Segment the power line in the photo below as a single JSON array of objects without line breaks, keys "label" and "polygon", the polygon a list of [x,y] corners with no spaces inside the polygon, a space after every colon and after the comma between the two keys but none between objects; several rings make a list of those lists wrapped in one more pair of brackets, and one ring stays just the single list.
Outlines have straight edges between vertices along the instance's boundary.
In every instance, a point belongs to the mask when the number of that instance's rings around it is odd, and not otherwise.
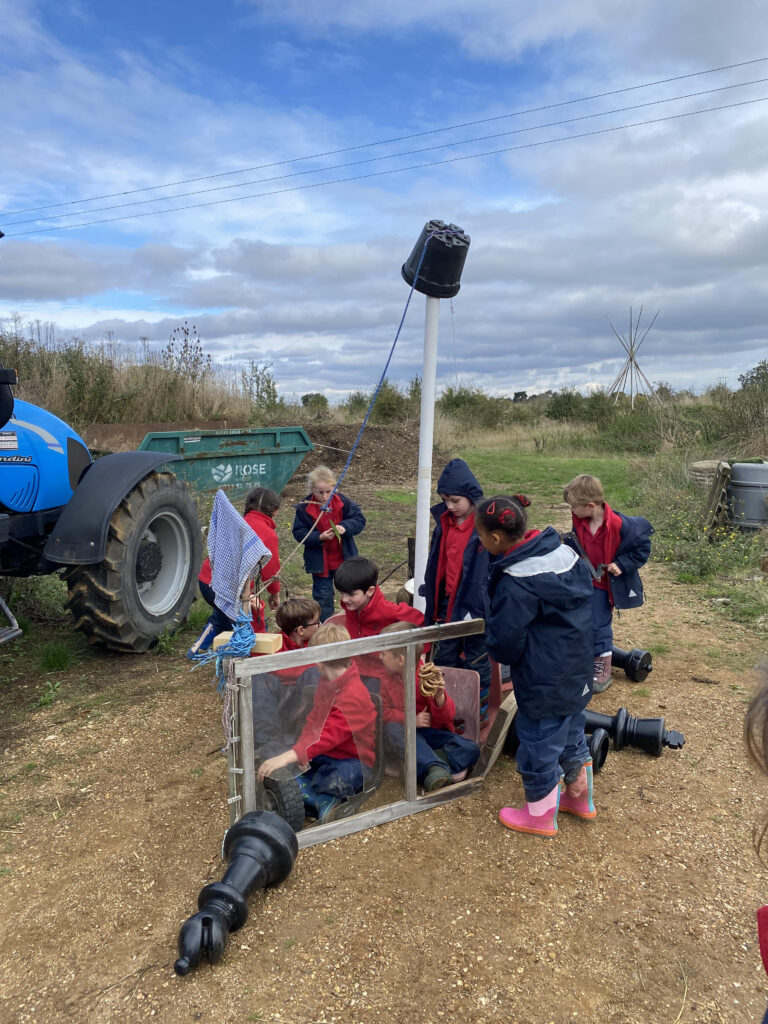
[{"label": "power line", "polygon": [[83,211],[76,211],[8,222],[7,227],[58,220],[114,210],[185,198],[293,178],[409,156],[427,152],[531,132],[545,128],[559,126],[679,101],[767,82],[768,77],[758,79],[641,103],[539,124],[453,142],[447,142],[382,156],[374,157],[258,179],[193,191],[172,196],[130,201]]},{"label": "power line", "polygon": [[57,225],[8,235],[8,238],[42,234],[53,231],[67,230],[116,222],[215,206],[229,203],[362,180],[399,173],[449,164],[527,149],[537,148],[556,143],[592,137],[632,128],[657,124],[702,114],[737,108],[768,101],[768,96],[752,99],[615,126],[582,133],[471,154],[452,157],[436,161],[428,161],[399,168],[391,168],[348,177],[287,187],[248,195],[215,200],[159,210],[147,211],[70,225]]},{"label": "power line", "polygon": [[[4,216],[15,216],[73,205],[138,194],[222,177],[248,173],[286,165],[394,143],[524,115],[590,101],[692,78],[747,66],[766,61],[768,57],[762,57],[649,82],[572,99],[456,124],[348,147],[339,148],[305,156],[270,162],[230,171],[221,172],[150,186],[61,203],[16,210],[6,211]],[[95,211],[80,211],[86,213]]]}]

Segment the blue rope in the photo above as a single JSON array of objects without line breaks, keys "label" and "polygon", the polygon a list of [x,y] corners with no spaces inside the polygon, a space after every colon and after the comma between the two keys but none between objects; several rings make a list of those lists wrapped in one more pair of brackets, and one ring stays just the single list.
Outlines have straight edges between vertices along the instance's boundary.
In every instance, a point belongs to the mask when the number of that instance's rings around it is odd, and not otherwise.
[{"label": "blue rope", "polygon": [[249,656],[254,644],[254,633],[251,620],[241,608],[233,627],[233,636],[227,644],[216,649],[211,649],[196,652],[193,658],[194,662],[192,669],[215,662],[215,677],[211,684],[216,684],[218,693],[223,694],[225,686],[225,680],[223,670],[223,663],[226,658],[244,658]]}]

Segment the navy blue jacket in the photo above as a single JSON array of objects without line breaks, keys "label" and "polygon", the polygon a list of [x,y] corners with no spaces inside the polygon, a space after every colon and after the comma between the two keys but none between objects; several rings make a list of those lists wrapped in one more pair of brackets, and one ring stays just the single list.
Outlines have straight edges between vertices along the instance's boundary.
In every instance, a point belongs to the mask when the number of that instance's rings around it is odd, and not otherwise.
[{"label": "navy blue jacket", "polygon": [[[292,531],[293,537],[304,544],[303,558],[305,571],[309,573],[323,573],[324,569],[323,543],[320,539],[320,531],[312,526],[315,519],[306,509],[306,503],[297,504]],[[358,551],[353,537],[363,530],[366,524],[366,520],[359,506],[349,498],[337,492],[342,502],[342,518],[340,524],[346,529],[341,538],[342,556],[344,560],[357,555]],[[303,501],[307,503],[314,500],[310,493]]]},{"label": "navy blue jacket", "polygon": [[[642,606],[644,599],[642,581],[638,570],[647,562],[651,551],[651,537],[655,530],[647,519],[640,516],[630,516],[617,512],[621,520],[620,541],[614,560],[622,571],[620,576],[607,575],[614,605],[618,609],[628,609]],[[566,535],[563,539],[565,543],[577,550],[570,536]]]},{"label": "navy blue jacket", "polygon": [[584,709],[592,697],[593,663],[592,581],[587,567],[574,551],[562,544],[556,531],[548,526],[542,533],[505,555],[490,559],[486,621],[486,639],[488,650],[496,661],[510,666],[516,701],[521,711],[533,719],[571,715]]},{"label": "navy blue jacket", "polygon": [[[488,552],[481,546],[477,532],[473,528],[464,551],[461,577],[451,614],[451,621],[459,621],[466,618],[483,618],[485,611],[485,589],[488,573],[489,559]],[[424,582],[419,592],[425,597],[425,625],[433,624],[438,610],[435,606],[438,564],[443,533],[441,518],[448,508],[443,501],[432,506],[431,511],[436,523],[431,540]],[[445,467],[438,481],[438,494],[466,496],[473,504],[477,504],[483,497],[482,489],[466,463],[460,459],[452,459]]]}]

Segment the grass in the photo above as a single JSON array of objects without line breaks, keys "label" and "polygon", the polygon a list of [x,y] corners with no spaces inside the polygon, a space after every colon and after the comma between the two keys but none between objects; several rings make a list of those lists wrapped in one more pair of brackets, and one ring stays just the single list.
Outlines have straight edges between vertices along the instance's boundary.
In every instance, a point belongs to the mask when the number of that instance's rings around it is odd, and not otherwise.
[{"label": "grass", "polygon": [[45,682],[45,685],[42,693],[32,705],[33,708],[42,708],[50,706],[57,699],[61,685],[61,680],[54,681],[50,680]]}]

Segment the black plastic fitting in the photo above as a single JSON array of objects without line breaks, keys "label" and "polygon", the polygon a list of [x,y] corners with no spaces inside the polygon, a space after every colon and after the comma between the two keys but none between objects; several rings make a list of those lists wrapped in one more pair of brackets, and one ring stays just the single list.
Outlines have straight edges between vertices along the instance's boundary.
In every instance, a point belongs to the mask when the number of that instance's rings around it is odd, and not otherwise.
[{"label": "black plastic fitting", "polygon": [[443,221],[434,219],[425,225],[408,259],[403,265],[401,271],[404,280],[418,291],[428,296],[438,298],[449,298],[455,296],[460,288],[460,280],[471,239],[462,229],[453,224],[446,225]]},{"label": "black plastic fitting", "polygon": [[179,957],[173,968],[178,975],[186,975],[206,957],[211,965],[216,963],[223,954],[229,933],[242,927],[248,916],[247,899],[252,891],[280,883],[290,874],[298,852],[298,844],[295,832],[283,818],[271,811],[254,811],[246,814],[225,834],[222,855],[230,863],[222,881],[204,886],[198,897],[199,912],[188,918],[181,929],[178,940]]},{"label": "black plastic fitting", "polygon": [[617,647],[612,647],[612,664],[619,669],[623,669],[627,677],[634,682],[643,682],[652,671],[652,656],[650,652],[638,649],[627,651]]},{"label": "black plastic fitting", "polygon": [[593,773],[597,774],[602,769],[608,754],[610,741],[609,736],[605,729],[598,728],[593,731],[589,737],[588,747],[593,764]]},{"label": "black plastic fitting", "polygon": [[684,735],[679,731],[665,729],[665,718],[641,718],[631,715],[626,708],[620,707],[614,716],[606,715],[587,710],[585,732],[594,734],[597,729],[604,729],[613,741],[615,751],[619,751],[625,747],[634,747],[654,756],[660,756],[665,746],[671,749],[681,749],[685,741]]}]

